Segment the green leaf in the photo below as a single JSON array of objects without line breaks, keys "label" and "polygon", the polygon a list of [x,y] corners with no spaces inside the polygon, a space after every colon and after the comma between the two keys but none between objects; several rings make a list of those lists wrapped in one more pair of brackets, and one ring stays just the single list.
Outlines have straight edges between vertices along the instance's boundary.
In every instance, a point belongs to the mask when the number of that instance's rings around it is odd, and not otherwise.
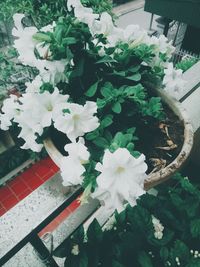
[{"label": "green leaf", "polygon": [[97,130],[94,131],[86,134],[86,136],[85,136],[87,140],[92,140],[96,139],[99,135],[99,131]]},{"label": "green leaf", "polygon": [[51,40],[51,38],[48,34],[39,32],[40,33],[37,33],[33,35],[33,39],[41,42],[50,42]]},{"label": "green leaf", "polygon": [[112,111],[118,114],[121,112],[121,104],[118,102],[116,102],[116,103],[112,105]]},{"label": "green leaf", "polygon": [[87,234],[88,242],[94,243],[95,244],[101,242],[103,237],[103,232],[100,225],[96,219],[94,219],[92,223],[90,225],[87,231]]},{"label": "green leaf", "polygon": [[108,115],[102,119],[101,124],[101,128],[105,128],[109,126],[113,123],[113,115],[110,114]]},{"label": "green leaf", "polygon": [[105,83],[103,87],[101,88],[101,92],[102,96],[104,96],[106,98],[110,97],[112,95],[113,87],[111,83]]},{"label": "green leaf", "polygon": [[101,137],[97,137],[94,141],[93,139],[93,143],[97,146],[101,148],[106,148],[110,145],[109,144],[105,138]]},{"label": "green leaf", "polygon": [[94,96],[97,90],[99,81],[96,82],[92,85],[90,87],[85,94],[86,96],[90,97]]},{"label": "green leaf", "polygon": [[135,73],[136,72],[140,69],[140,65],[135,65],[137,66],[133,66],[128,69],[128,71]]},{"label": "green leaf", "polygon": [[154,267],[152,263],[152,261],[150,257],[146,252],[142,251],[143,252],[140,252],[138,257],[138,261],[141,267]]},{"label": "green leaf", "polygon": [[97,98],[97,103],[98,109],[101,109],[106,106],[106,101],[103,99],[101,99]]},{"label": "green leaf", "polygon": [[138,82],[139,81],[141,80],[141,74],[138,73],[131,76],[127,77],[126,78],[126,79]]},{"label": "green leaf", "polygon": [[190,226],[190,231],[192,235],[192,237],[196,238],[200,238],[200,219],[195,219],[191,221]]},{"label": "green leaf", "polygon": [[169,251],[167,247],[162,247],[160,250],[160,256],[165,263],[168,259],[169,255]]},{"label": "green leaf", "polygon": [[65,37],[67,38],[63,38],[62,43],[64,45],[68,45],[75,44],[77,42],[76,38],[72,37]]}]

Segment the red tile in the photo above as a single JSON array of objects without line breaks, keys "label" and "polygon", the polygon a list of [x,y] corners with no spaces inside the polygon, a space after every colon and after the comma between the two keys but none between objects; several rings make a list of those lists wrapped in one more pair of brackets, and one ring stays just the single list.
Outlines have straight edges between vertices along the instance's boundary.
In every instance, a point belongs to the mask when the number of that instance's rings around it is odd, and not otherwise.
[{"label": "red tile", "polygon": [[0,217],[7,212],[6,211],[4,208],[0,208]]},{"label": "red tile", "polygon": [[50,169],[50,173],[49,171],[45,176],[41,178],[44,182],[51,178],[55,173],[51,170]]},{"label": "red tile", "polygon": [[2,201],[2,204],[6,210],[8,210],[12,208],[14,206],[19,202],[17,198],[13,195],[10,196]]},{"label": "red tile", "polygon": [[7,198],[11,196],[12,196],[13,193],[12,192],[8,186],[4,186],[0,188],[0,201],[2,201]]},{"label": "red tile", "polygon": [[32,192],[32,190],[28,189],[25,190],[25,191],[18,196],[17,197],[19,200],[20,202],[22,200]]},{"label": "red tile", "polygon": [[11,187],[20,182],[21,181],[20,176],[20,175],[16,177],[12,180],[7,183],[8,186]]},{"label": "red tile", "polygon": [[27,172],[28,171],[24,172],[21,176],[21,180],[22,179],[24,183],[25,181],[25,184],[28,184],[30,180],[31,181],[35,179],[39,179],[37,175],[35,174],[30,170]]},{"label": "red tile", "polygon": [[34,190],[44,183],[40,178],[36,176],[36,177],[33,178],[35,179],[31,179],[27,180],[27,184],[30,189]]},{"label": "red tile", "polygon": [[42,164],[47,165],[45,166],[51,167],[55,164],[54,163],[50,157],[48,157],[42,160]]},{"label": "red tile", "polygon": [[18,182],[14,184],[9,185],[10,189],[14,192],[16,196],[18,196],[29,188],[27,186],[23,181],[24,180],[18,180]]},{"label": "red tile", "polygon": [[51,170],[48,166],[41,164],[41,165],[37,167],[39,168],[37,168],[35,173],[41,178],[43,177]]}]

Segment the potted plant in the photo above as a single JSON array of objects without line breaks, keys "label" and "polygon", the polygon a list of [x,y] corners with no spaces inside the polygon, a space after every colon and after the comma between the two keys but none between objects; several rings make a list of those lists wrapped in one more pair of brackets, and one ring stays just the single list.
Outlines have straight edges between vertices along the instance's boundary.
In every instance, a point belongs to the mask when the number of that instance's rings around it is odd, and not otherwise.
[{"label": "potted plant", "polygon": [[173,177],[171,185],[161,187],[158,191],[157,196],[149,194],[143,195],[137,202],[137,206],[133,207],[129,206],[121,213],[116,212],[114,217],[105,224],[102,228],[96,219],[91,223],[87,229],[81,226],[61,245],[53,252],[54,256],[65,258],[65,262],[64,266],[76,267],[81,266],[91,267],[100,266],[105,267],[109,266],[116,267],[155,267],[168,266],[175,267],[179,266],[184,267],[200,267],[200,253],[199,249],[200,235],[200,218],[199,214],[200,204],[200,192],[196,185],[191,183],[187,177],[182,177],[179,173]]},{"label": "potted plant", "polygon": [[150,37],[136,25],[129,25],[125,30],[115,26],[112,16],[106,12],[101,13],[102,9],[93,7],[89,1],[68,1],[67,6],[68,11],[66,16],[59,18],[58,21],[44,27],[39,30],[35,27],[22,27],[23,14],[14,14],[15,27],[12,32],[16,39],[14,45],[19,55],[18,59],[25,65],[38,69],[38,74],[32,82],[26,83],[26,92],[19,98],[13,94],[4,103],[0,120],[2,129],[7,130],[14,122],[21,130],[19,135],[24,141],[22,148],[40,152],[44,144],[49,153],[61,169],[64,186],[81,184],[85,190],[81,201],[85,201],[89,195],[102,201],[108,209],[116,209],[121,210],[127,201],[133,206],[137,197],[144,193],[144,182],[146,188],[150,187],[167,179],[187,158],[191,149],[193,138],[192,128],[185,112],[179,103],[168,94],[176,95],[184,85],[181,75],[182,71],[174,69],[172,63],[168,63],[174,49],[164,36],[158,37]]}]

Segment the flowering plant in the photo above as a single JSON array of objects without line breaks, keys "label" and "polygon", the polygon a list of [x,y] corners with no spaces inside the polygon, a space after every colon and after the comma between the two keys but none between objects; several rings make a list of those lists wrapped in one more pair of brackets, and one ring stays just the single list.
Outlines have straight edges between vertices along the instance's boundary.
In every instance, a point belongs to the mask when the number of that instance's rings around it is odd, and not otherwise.
[{"label": "flowering plant", "polygon": [[96,219],[90,224],[87,230],[81,225],[76,232],[71,235],[67,240],[54,251],[54,255],[58,257],[65,258],[65,266],[85,266],[89,267],[100,266],[105,267],[109,266],[116,267],[165,267],[175,267],[179,266],[184,267],[200,267],[200,253],[199,249],[200,233],[200,219],[199,215],[200,201],[200,192],[197,186],[191,183],[187,177],[183,178],[180,174],[176,174],[172,180],[171,186],[167,185],[159,188],[157,196],[149,194],[143,195],[137,202],[137,206],[133,207],[127,206],[123,212],[119,213],[115,212],[115,216],[105,224],[102,228]]},{"label": "flowering plant", "polygon": [[18,53],[18,58],[21,63],[36,69],[38,74],[33,81],[26,83],[26,92],[19,97],[12,95],[4,103],[0,117],[1,129],[8,130],[13,123],[17,124],[21,131],[19,135],[24,141],[22,148],[39,152],[43,146],[43,139],[55,129],[62,133],[66,138],[64,149],[65,155],[60,163],[64,186],[81,184],[85,189],[82,202],[90,195],[100,199],[108,209],[115,209],[122,210],[125,203],[135,204],[138,197],[144,193],[144,182],[147,177],[147,166],[144,155],[137,151],[135,144],[138,139],[137,130],[134,125],[140,123],[146,125],[156,121],[161,121],[165,116],[160,98],[153,94],[148,84],[153,82],[157,85],[163,86],[165,90],[175,93],[182,88],[181,71],[175,70],[169,60],[174,49],[164,36],[156,37],[151,37],[137,25],[130,25],[123,29],[116,26],[111,15],[106,12],[98,14],[96,10],[88,6],[88,1],[68,0],[66,16],[60,17],[58,21],[38,29],[34,26],[24,28],[22,24],[24,14],[14,14],[15,27],[12,32],[15,38],[14,45]]}]

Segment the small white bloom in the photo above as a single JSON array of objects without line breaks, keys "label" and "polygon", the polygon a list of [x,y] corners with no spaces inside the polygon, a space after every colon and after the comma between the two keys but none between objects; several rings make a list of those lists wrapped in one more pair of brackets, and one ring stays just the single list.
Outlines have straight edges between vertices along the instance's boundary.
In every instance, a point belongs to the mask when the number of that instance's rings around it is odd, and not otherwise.
[{"label": "small white bloom", "polygon": [[77,143],[72,143],[66,144],[64,148],[67,153],[71,156],[69,157],[75,158],[79,160],[81,164],[83,164],[87,163],[90,155],[86,146],[85,147],[85,142],[83,138],[81,137],[80,137]]},{"label": "small white bloom", "polygon": [[162,239],[163,237],[163,232],[164,228],[163,226],[157,218],[152,215],[152,222],[154,229],[155,230],[154,235],[156,239]]},{"label": "small white bloom", "polygon": [[78,255],[80,251],[79,252],[79,248],[78,244],[76,245],[74,245],[71,251],[71,255],[72,254],[76,256]]},{"label": "small white bloom", "polygon": [[[66,134],[71,141],[73,141],[78,137],[83,136],[85,133],[90,132],[96,129],[99,125],[98,118],[94,115],[97,111],[97,107],[96,103],[88,100],[84,106],[77,104],[71,103],[69,103],[65,106],[66,107],[62,106],[56,110],[54,117],[54,127],[60,131]],[[62,113],[62,109],[69,109],[69,113]]]},{"label": "small white bloom", "polygon": [[68,156],[66,157],[62,157],[60,164],[61,174],[63,180],[63,184],[64,186],[68,186],[82,184],[83,178],[83,176],[82,176],[85,171],[85,169],[78,159],[74,159],[73,157]]},{"label": "small white bloom", "polygon": [[19,111],[19,106],[18,99],[16,95],[11,95],[9,98],[5,99],[3,103],[2,110],[3,113],[0,113],[0,123],[1,121],[0,128],[3,130],[8,130],[11,125],[12,125],[11,121],[14,117],[18,115]]},{"label": "small white bloom", "polygon": [[184,88],[186,82],[182,79],[182,70],[177,70],[173,68],[173,64],[171,63],[169,63],[168,66],[168,68],[164,70],[165,75],[163,81],[164,88],[169,94],[175,98],[178,98],[179,95]]},{"label": "small white bloom", "polygon": [[90,156],[86,146],[84,144],[84,140],[83,138],[79,138],[78,142],[68,144],[64,147],[66,151],[67,153],[68,151],[68,156],[62,158],[61,163],[60,170],[61,168],[61,175],[63,179],[63,185],[65,186],[81,184],[83,179],[82,175],[85,171],[83,164],[87,163]]},{"label": "small white bloom", "polygon": [[132,206],[136,204],[136,199],[140,196],[145,193],[144,189],[144,182],[147,177],[145,173],[147,169],[147,165],[144,161],[146,156],[142,155],[136,159],[130,153],[127,149],[123,148],[118,148],[113,154],[109,150],[105,150],[102,164],[98,162],[95,169],[101,173],[97,178],[97,184],[98,186],[96,190],[92,195],[94,198],[98,198],[105,204],[107,208],[111,208],[116,209],[119,211],[123,210],[125,202],[129,202]]}]

